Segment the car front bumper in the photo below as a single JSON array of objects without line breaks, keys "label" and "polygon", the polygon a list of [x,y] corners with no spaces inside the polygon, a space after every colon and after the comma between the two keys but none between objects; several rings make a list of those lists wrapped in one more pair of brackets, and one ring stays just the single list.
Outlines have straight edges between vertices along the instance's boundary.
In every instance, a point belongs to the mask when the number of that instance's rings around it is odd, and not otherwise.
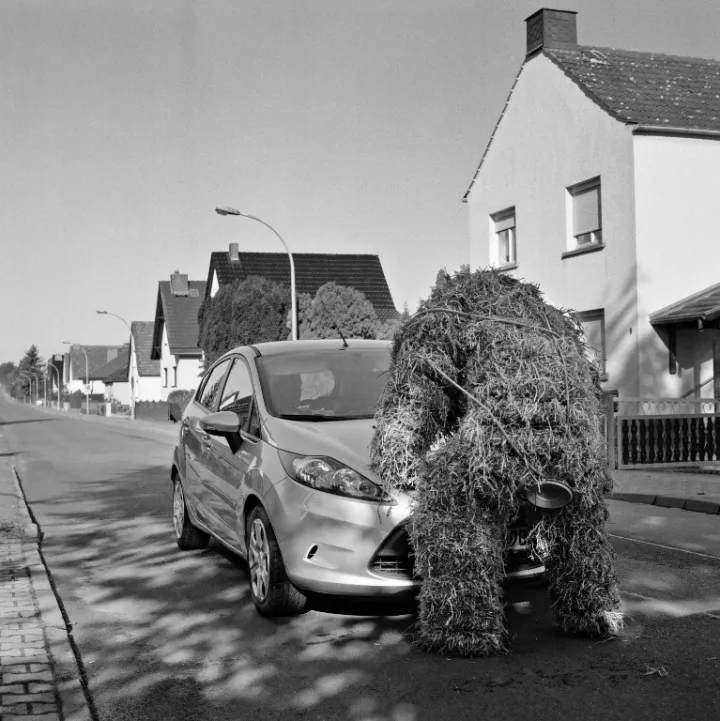
[{"label": "car front bumper", "polygon": [[412,564],[408,560],[408,548],[403,546],[402,538],[407,538],[403,526],[409,515],[408,499],[401,496],[395,505],[372,503],[314,490],[292,480],[287,478],[272,487],[271,494],[276,497],[265,502],[281,551],[287,575],[294,585],[307,592],[360,597],[404,598],[416,595],[421,582],[413,577]]}]

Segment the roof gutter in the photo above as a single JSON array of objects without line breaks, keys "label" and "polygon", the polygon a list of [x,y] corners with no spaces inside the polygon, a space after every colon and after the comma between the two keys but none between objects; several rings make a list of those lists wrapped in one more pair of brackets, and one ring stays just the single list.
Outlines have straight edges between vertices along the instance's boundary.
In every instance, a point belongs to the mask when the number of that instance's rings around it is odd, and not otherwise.
[{"label": "roof gutter", "polygon": [[632,130],[633,135],[664,136],[669,136],[705,139],[720,140],[720,130],[697,129],[651,125],[636,125]]}]

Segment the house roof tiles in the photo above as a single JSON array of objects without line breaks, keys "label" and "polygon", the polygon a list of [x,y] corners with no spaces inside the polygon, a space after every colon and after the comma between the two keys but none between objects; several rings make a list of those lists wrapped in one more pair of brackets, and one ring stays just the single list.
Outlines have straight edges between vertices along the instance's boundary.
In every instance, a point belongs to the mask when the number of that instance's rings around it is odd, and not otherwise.
[{"label": "house roof tiles", "polygon": [[131,327],[136,353],[136,360],[139,376],[160,376],[160,360],[155,360],[151,359],[151,355],[153,339],[154,321],[132,321]]},{"label": "house roof tiles", "polygon": [[95,380],[104,381],[106,372],[104,368],[108,363],[118,357],[123,349],[127,349],[127,345],[119,346],[86,346],[72,345],[69,352],[72,372],[72,377],[84,381],[86,376],[86,360],[85,353],[87,353],[88,380]]},{"label": "house roof tiles", "polygon": [[97,372],[104,375],[103,380],[105,384],[124,382],[128,382],[129,370],[129,345],[122,348],[118,356],[100,368]]},{"label": "house roof tiles", "polygon": [[[293,253],[297,292],[314,295],[321,286],[329,282],[354,288],[362,292],[373,306],[380,320],[387,320],[398,316],[378,255],[364,254]],[[290,287],[290,264],[287,254],[268,252],[239,252],[239,262],[231,262],[227,251],[212,252],[206,289],[208,296],[212,287],[213,273],[217,272],[218,283],[220,287],[251,275],[264,277]]]},{"label": "house roof tiles", "polygon": [[618,120],[628,123],[692,130],[720,131],[720,60],[674,56],[649,52],[631,51],[592,46],[578,46],[573,49],[544,49],[543,53],[553,62],[592,99]]}]

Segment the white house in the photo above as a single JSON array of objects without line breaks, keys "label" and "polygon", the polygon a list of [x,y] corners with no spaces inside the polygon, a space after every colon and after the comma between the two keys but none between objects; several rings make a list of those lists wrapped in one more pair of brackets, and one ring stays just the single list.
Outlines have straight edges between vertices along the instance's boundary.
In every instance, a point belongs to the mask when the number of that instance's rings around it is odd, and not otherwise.
[{"label": "white house", "polygon": [[166,400],[169,392],[175,389],[197,389],[203,367],[202,352],[198,345],[198,313],[204,299],[206,285],[205,281],[189,281],[187,275],[176,271],[168,281],[159,281],[158,293],[152,343],[151,360],[158,360],[160,367],[161,400]]},{"label": "white house", "polygon": [[464,199],[469,207],[471,266],[491,266],[538,284],[550,303],[576,311],[586,328],[588,341],[605,361],[604,388],[628,397],[720,397],[720,243],[716,203],[720,197],[720,61],[578,45],[575,12],[541,9],[526,20],[527,53]]},{"label": "white house", "polygon": [[160,364],[160,360],[151,358],[154,325],[154,321],[132,321],[131,325],[130,356],[129,378],[134,390],[136,402],[161,400],[162,394]]}]

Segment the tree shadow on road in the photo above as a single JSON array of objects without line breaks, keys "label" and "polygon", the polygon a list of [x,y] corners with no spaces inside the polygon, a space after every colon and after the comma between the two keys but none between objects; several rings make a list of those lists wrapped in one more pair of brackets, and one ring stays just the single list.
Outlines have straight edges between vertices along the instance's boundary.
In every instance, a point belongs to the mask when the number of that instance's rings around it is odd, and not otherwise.
[{"label": "tree shadow on road", "polygon": [[[648,663],[663,653],[663,642],[649,634],[638,634],[604,644],[556,634],[544,589],[508,589],[508,624],[513,644],[510,655],[485,659],[456,659],[416,651],[410,643],[414,618],[407,608],[363,608],[339,602],[294,618],[266,619],[257,615],[248,593],[246,564],[217,543],[202,551],[182,553],[174,542],[171,519],[172,491],[166,466],[154,466],[78,483],[77,492],[93,502],[78,506],[78,495],[58,495],[44,501],[44,550],[70,618],[101,718],[212,721],[227,719],[349,719],[353,721],[413,721],[444,718],[536,718],[538,698],[546,705],[542,718],[608,719],[608,698],[625,709],[637,703],[637,684]],[[662,719],[662,710],[671,706],[679,687],[657,686],[642,708]],[[701,622],[694,632],[698,642],[708,634]]]}]

